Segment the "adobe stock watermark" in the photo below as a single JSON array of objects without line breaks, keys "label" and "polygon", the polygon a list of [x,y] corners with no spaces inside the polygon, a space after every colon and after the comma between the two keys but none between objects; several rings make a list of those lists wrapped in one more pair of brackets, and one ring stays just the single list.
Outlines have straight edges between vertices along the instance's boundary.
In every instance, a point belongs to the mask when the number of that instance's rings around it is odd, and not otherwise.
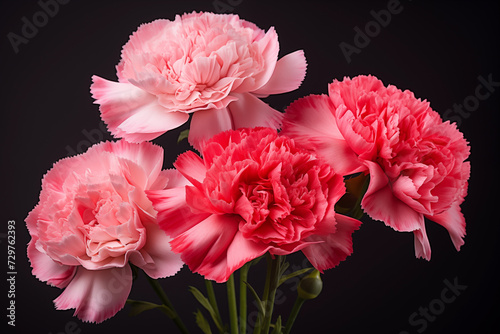
[{"label": "adobe stock watermark", "polygon": [[55,17],[58,13],[61,5],[69,4],[70,0],[39,0],[37,3],[40,10],[37,11],[28,17],[24,15],[21,19],[22,25],[19,34],[11,31],[6,36],[12,47],[15,54],[19,53],[21,45],[29,43],[38,33],[40,28],[42,28],[46,26],[51,18]]},{"label": "adobe stock watermark", "polygon": [[230,13],[234,11],[235,7],[239,6],[243,1],[244,0],[213,0],[212,4],[215,10],[215,13],[221,14],[222,13]]},{"label": "adobe stock watermark", "polygon": [[102,122],[100,122],[99,127],[94,129],[89,130],[85,129],[81,131],[82,135],[87,139],[85,140],[81,140],[76,144],[75,149],[69,145],[66,146],[67,156],[73,156],[84,152],[94,144],[101,142],[104,138],[104,134],[107,133],[106,125]]},{"label": "adobe stock watermark", "polygon": [[460,104],[455,103],[452,108],[445,110],[443,117],[444,121],[456,122],[457,126],[461,126],[462,120],[469,118],[472,112],[476,111],[479,107],[481,101],[487,100],[495,92],[496,88],[500,87],[500,81],[493,81],[493,74],[489,73],[486,78],[481,75],[477,77],[478,84],[475,88],[474,93],[464,98],[463,102]]},{"label": "adobe stock watermark", "polygon": [[[424,307],[420,306],[417,311],[411,314],[408,319],[409,325],[411,325],[417,333],[423,333],[428,328],[429,324],[433,322],[445,311],[447,306],[455,301],[467,288],[467,286],[459,283],[457,276],[451,282],[446,278],[443,282],[445,286],[438,297],[432,300]],[[410,334],[415,332],[402,331],[398,334]]]},{"label": "adobe stock watermark", "polygon": [[348,64],[352,62],[352,55],[361,53],[362,49],[366,48],[370,43],[372,39],[376,37],[381,33],[382,29],[387,27],[390,23],[393,16],[401,13],[404,9],[399,0],[389,0],[386,5],[386,9],[382,9],[378,11],[372,10],[371,9],[370,14],[374,19],[369,21],[364,25],[363,31],[359,26],[355,26],[353,29],[355,33],[353,40],[353,45],[343,41],[339,43],[339,47]]}]

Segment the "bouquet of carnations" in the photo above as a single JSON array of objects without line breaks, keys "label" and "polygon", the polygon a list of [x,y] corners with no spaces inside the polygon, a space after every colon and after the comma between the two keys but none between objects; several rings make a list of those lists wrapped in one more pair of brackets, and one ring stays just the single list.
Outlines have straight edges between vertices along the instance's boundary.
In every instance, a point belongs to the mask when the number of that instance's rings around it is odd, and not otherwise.
[{"label": "bouquet of carnations", "polygon": [[[43,178],[39,202],[26,219],[31,239],[27,251],[35,277],[64,291],[54,302],[57,310],[75,309],[75,315],[83,321],[99,323],[115,315],[128,303],[134,314],[157,308],[173,320],[183,334],[188,332],[183,321],[195,321],[203,333],[289,333],[304,301],[317,297],[322,288],[321,274],[337,265],[353,252],[352,235],[360,226],[364,213],[397,231],[414,233],[415,256],[430,260],[431,250],[425,227],[425,218],[446,228],[457,250],[464,244],[465,220],[459,208],[466,195],[470,169],[468,144],[454,123],[444,122],[425,100],[417,99],[412,92],[385,85],[376,77],[363,75],[330,82],[327,95],[309,95],[291,103],[282,113],[260,99],[298,89],[306,74],[306,58],[302,50],[279,57],[278,33],[271,27],[267,32],[235,15],[192,12],[169,20],[157,20],[140,26],[123,48],[115,82],[94,75],[91,93],[111,134],[120,140],[98,143],[84,153],[57,161]],[[195,287],[188,288],[203,308],[189,318],[177,313],[158,279],[175,275],[184,264],[205,278],[205,294]],[[187,138],[193,149],[179,155],[172,169],[163,170],[163,148],[150,142],[155,138],[190,121],[188,130],[180,133],[180,140]],[[277,286],[294,277],[302,277],[291,314],[272,315]],[[163,304],[127,299],[135,278],[144,273]],[[248,284],[249,269],[262,258],[266,258],[267,266],[262,292]],[[228,320],[222,318],[212,282],[227,284]],[[285,255],[302,252],[311,266],[291,272]],[[250,298],[259,315],[254,328],[247,328],[247,308]]]}]

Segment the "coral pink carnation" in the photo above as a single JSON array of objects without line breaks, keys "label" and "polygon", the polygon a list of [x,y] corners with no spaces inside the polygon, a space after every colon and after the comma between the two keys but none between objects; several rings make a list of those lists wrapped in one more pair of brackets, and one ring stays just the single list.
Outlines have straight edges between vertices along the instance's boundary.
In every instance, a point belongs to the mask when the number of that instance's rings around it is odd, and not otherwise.
[{"label": "coral pink carnation", "polygon": [[353,252],[351,235],[360,225],[359,221],[334,212],[334,205],[345,192],[343,178],[328,165],[311,153],[296,146],[293,140],[277,134],[276,130],[267,128],[230,130],[217,135],[208,141],[203,151],[203,159],[191,151],[181,154],[173,166],[192,183],[184,188],[177,188],[147,192],[158,214],[159,226],[172,237],[172,250],[179,253],[190,269],[218,282],[225,282],[233,272],[249,261],[269,252],[275,255],[285,255],[301,250],[315,267],[321,271],[335,266]]},{"label": "coral pink carnation", "polygon": [[145,190],[185,185],[184,178],[174,170],[162,171],[163,152],[161,148],[150,143],[133,144],[122,141],[114,143],[110,142],[97,144],[83,154],[61,160],[43,177],[39,203],[25,220],[32,238],[28,246],[28,254],[35,277],[53,286],[66,289],[55,301],[56,309],[76,309],[75,314],[84,321],[101,322],[114,315],[123,307],[131,289],[132,281],[131,263],[140,268],[153,278],[170,276],[176,273],[183,265],[178,254],[172,252],[169,245],[170,238],[160,230],[156,221],[156,213],[146,195]]},{"label": "coral pink carnation", "polygon": [[194,113],[191,122],[189,140],[198,150],[205,140],[222,131],[244,127],[264,126],[279,128],[283,115],[258,99],[269,95],[288,92],[298,88],[305,76],[306,62],[302,51],[293,52],[278,60],[279,42],[274,28],[270,28],[267,32],[233,14],[193,13],[175,17],[174,21],[162,19],[140,26],[123,48],[121,60],[117,67],[118,82],[112,82],[94,75],[91,90],[101,111],[101,116],[112,134],[132,142],[151,140],[172,129],[178,127],[187,121],[190,113]]},{"label": "coral pink carnation", "polygon": [[345,175],[362,171],[370,174],[370,184],[362,202],[363,210],[374,219],[383,221],[397,231],[412,231],[415,236],[415,249],[417,257],[430,259],[431,251],[424,224],[424,217],[446,227],[457,250],[464,244],[465,220],[459,208],[467,192],[467,182],[470,172],[470,163],[465,161],[469,155],[469,145],[453,123],[443,122],[438,114],[430,108],[429,103],[416,98],[412,92],[400,90],[394,86],[385,87],[381,81],[372,76],[359,76],[352,79],[346,78],[341,82],[335,80],[329,87],[329,96],[309,96],[295,102],[286,110],[283,133],[308,146],[329,162],[336,171]]}]

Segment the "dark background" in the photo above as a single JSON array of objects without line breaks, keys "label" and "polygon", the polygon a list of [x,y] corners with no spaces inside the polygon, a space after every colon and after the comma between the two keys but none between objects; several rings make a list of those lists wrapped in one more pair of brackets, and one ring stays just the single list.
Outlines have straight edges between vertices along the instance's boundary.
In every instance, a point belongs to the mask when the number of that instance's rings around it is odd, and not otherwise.
[{"label": "dark background", "polygon": [[[98,110],[89,93],[92,74],[116,80],[115,67],[119,60],[121,47],[140,24],[159,18],[174,19],[175,15],[193,11],[216,11],[213,1],[72,1],[59,6],[58,13],[51,17],[15,52],[7,37],[10,32],[22,35],[23,17],[33,23],[33,16],[42,9],[36,1],[1,0],[1,100],[2,104],[1,137],[2,198],[1,225],[2,273],[6,272],[7,245],[5,236],[8,219],[16,221],[16,329],[18,333],[62,333],[66,332],[93,333],[127,332],[168,333],[178,332],[172,322],[158,311],[150,311],[136,317],[129,317],[127,307],[112,318],[99,325],[83,323],[72,316],[73,311],[55,311],[52,301],[62,292],[32,277],[25,247],[30,239],[23,219],[38,201],[41,178],[57,159],[85,150],[89,143],[112,138],[103,131]],[[414,258],[413,237],[410,233],[397,233],[383,224],[365,219],[362,228],[354,234],[354,253],[337,268],[324,272],[324,291],[316,300],[306,303],[296,324],[295,333],[420,333],[497,333],[499,326],[498,236],[500,231],[498,217],[498,132],[500,87],[496,86],[489,97],[470,107],[470,114],[458,117],[459,127],[471,144],[472,172],[468,195],[462,209],[467,219],[467,237],[461,251],[456,252],[445,229],[428,221],[427,228],[432,250],[431,262]],[[273,25],[277,30],[281,46],[280,57],[299,48],[304,50],[309,65],[305,81],[297,91],[269,98],[265,101],[281,110],[297,98],[313,93],[327,93],[327,85],[335,78],[365,74],[377,75],[384,83],[412,90],[416,96],[430,101],[433,108],[442,114],[454,105],[473,101],[480,76],[499,82],[499,8],[495,1],[401,1],[401,11],[384,27],[348,63],[339,46],[342,41],[354,45],[355,26],[363,30],[367,23],[374,20],[371,12],[386,9],[389,1],[275,1],[221,0],[234,5],[226,8],[266,30]],[[193,333],[198,332],[191,313],[199,306],[187,290],[189,284],[204,290],[202,278],[185,267],[178,275],[161,281],[167,292]],[[166,152],[165,167],[170,167],[177,155],[189,148],[186,144],[176,145],[176,137],[185,126],[155,140]],[[444,279],[467,287],[454,301],[439,309],[441,294],[446,287]],[[295,296],[292,284],[284,284],[276,310],[286,318]],[[141,276],[132,288],[131,298],[159,301]],[[410,315],[429,305],[439,308],[434,319],[412,325],[409,320]],[[258,288],[263,277],[264,262],[250,272],[250,280]],[[5,315],[8,300],[6,286],[0,294]],[[218,286],[220,307],[224,308],[224,286]],[[303,256],[290,257],[295,265],[302,265]],[[2,314],[2,327],[9,320]]]}]

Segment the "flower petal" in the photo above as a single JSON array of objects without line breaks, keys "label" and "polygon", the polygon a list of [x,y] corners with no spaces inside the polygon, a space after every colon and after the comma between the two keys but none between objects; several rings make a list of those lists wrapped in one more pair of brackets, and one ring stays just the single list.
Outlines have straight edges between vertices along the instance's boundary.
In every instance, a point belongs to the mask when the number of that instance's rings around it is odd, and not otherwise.
[{"label": "flower petal", "polygon": [[277,129],[281,126],[283,115],[282,113],[272,108],[266,103],[262,101],[254,95],[250,93],[245,93],[241,94],[232,94],[238,97],[239,99],[229,104],[228,108],[232,117],[233,123],[233,129],[260,127],[267,127]]},{"label": "flower petal", "polygon": [[170,129],[178,127],[188,120],[189,115],[181,112],[169,112],[158,104],[156,97],[137,87],[127,82],[115,82],[104,79],[97,76],[92,76],[93,82],[91,89],[92,96],[96,99],[95,103],[100,105],[101,115],[103,120],[107,125],[111,133],[116,137],[121,137],[132,142],[138,142],[152,140]]},{"label": "flower petal", "polygon": [[171,241],[173,251],[182,253],[182,258],[192,271],[203,275],[206,279],[213,280],[217,282],[225,282],[231,274],[228,272],[227,257],[228,249],[232,242],[238,229],[239,218],[229,215],[210,215],[209,217],[177,237]]},{"label": "flower petal", "polygon": [[234,236],[234,238],[228,248],[227,253],[227,271],[228,275],[224,280],[226,281],[233,272],[240,268],[246,263],[254,259],[259,257],[267,252],[271,247],[261,244],[255,242],[251,240],[245,238],[242,233],[238,231]]},{"label": "flower petal", "polygon": [[256,74],[248,77],[235,89],[232,91],[239,93],[251,92],[258,89],[267,83],[270,79],[275,69],[278,57],[279,49],[278,36],[273,26],[267,32],[264,37],[257,41],[255,52],[261,56],[260,63],[258,64],[263,70]]},{"label": "flower petal", "polygon": [[100,145],[95,145],[88,150],[88,155],[93,154],[101,155],[101,152],[108,152],[120,158],[132,161],[134,163],[135,167],[129,164],[122,164],[119,166],[124,167],[124,170],[129,171],[137,170],[134,176],[140,177],[137,173],[144,174],[146,181],[144,185],[144,189],[148,189],[157,178],[161,171],[163,164],[163,158],[164,152],[162,147],[146,142],[138,144],[130,143],[124,140],[121,140],[116,142],[105,142]]},{"label": "flower petal", "polygon": [[359,228],[361,222],[353,218],[338,214],[336,214],[335,218],[337,222],[336,227],[336,232],[334,233],[323,236],[318,235],[310,236],[305,240],[310,241],[321,242],[312,244],[302,250],[302,251],[314,267],[323,273],[323,270],[332,268],[336,266],[342,261],[346,259],[353,251],[352,240],[352,233]]},{"label": "flower petal", "polygon": [[215,135],[219,133],[233,128],[233,122],[232,117],[227,108],[217,109],[199,110],[194,113],[191,121],[188,139],[189,142],[196,150],[201,151],[206,141]]},{"label": "flower petal", "polygon": [[180,187],[162,190],[147,191],[147,195],[149,199],[153,204],[154,209],[158,212],[157,221],[161,229],[167,233],[170,237],[175,237],[207,218],[210,214],[197,214],[192,212],[190,207],[186,204],[186,192],[185,187]]},{"label": "flower petal", "polygon": [[354,152],[349,146],[343,137],[338,128],[336,120],[334,116],[334,107],[329,97],[325,95],[310,95],[293,102],[285,111],[285,115],[283,121],[283,129],[281,133],[292,138],[303,147],[314,150],[332,166],[336,172],[343,175],[355,173],[366,169],[361,163]]},{"label": "flower petal", "polygon": [[123,138],[124,138],[132,142],[139,142],[144,140],[141,138],[152,138],[150,140],[158,137],[158,133],[162,134],[165,132],[178,127],[185,123],[189,118],[189,114],[182,112],[172,111],[168,111],[156,102],[146,105],[128,118],[117,127],[117,132],[124,133]]},{"label": "flower petal", "polygon": [[189,151],[179,155],[173,166],[188,180],[194,185],[197,186],[201,184],[205,178],[206,174],[206,168],[202,159],[198,155],[191,151]]},{"label": "flower petal", "polygon": [[63,310],[75,308],[75,315],[83,321],[99,323],[115,315],[123,307],[130,292],[132,284],[132,272],[130,266],[127,265],[122,268],[115,268],[103,270],[87,270],[82,267],[78,268],[76,274],[70,283],[59,297],[54,300],[57,310]]},{"label": "flower petal", "polygon": [[460,209],[459,202],[455,202],[451,208],[442,213],[432,216],[425,216],[429,219],[439,224],[447,229],[449,233],[453,243],[457,251],[459,251],[461,246],[465,243],[463,239],[466,234],[466,224],[465,219]]},{"label": "flower petal", "polygon": [[[164,231],[162,231],[158,225],[154,223],[149,223],[145,225],[147,233],[147,244],[141,249],[141,253],[147,253],[147,255],[151,257],[152,262],[139,267],[144,270],[147,275],[154,279],[175,275],[182,267],[184,263],[182,261],[179,254],[172,252],[170,245],[171,238],[166,235]],[[134,264],[132,257],[130,261]]]},{"label": "flower petal", "polygon": [[307,62],[302,49],[286,55],[280,59],[278,61],[271,77],[265,85],[254,91],[252,93],[260,97],[266,97],[271,94],[279,94],[289,92],[299,88],[306,75]]},{"label": "flower petal", "polygon": [[76,267],[59,264],[51,259],[48,255],[39,251],[36,247],[36,239],[34,238],[29,242],[27,251],[31,266],[33,269],[32,273],[40,280],[52,286],[55,286],[59,288],[63,288],[67,286],[73,277],[75,272]]},{"label": "flower petal", "polygon": [[423,214],[417,212],[396,197],[392,191],[387,177],[378,164],[371,162],[365,162],[369,166],[370,174],[370,182],[361,204],[365,212],[373,219],[382,221],[387,225],[400,232],[414,232],[415,236],[415,246],[416,256],[430,260],[431,251],[425,228],[425,223]]}]

